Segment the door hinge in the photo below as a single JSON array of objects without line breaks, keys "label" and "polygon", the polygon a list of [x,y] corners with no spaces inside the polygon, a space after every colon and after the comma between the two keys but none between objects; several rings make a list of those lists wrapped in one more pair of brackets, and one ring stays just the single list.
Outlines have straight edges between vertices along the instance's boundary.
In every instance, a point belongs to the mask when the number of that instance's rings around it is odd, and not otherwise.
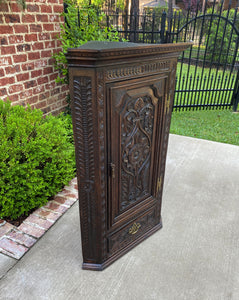
[{"label": "door hinge", "polygon": [[170,98],[171,100],[170,94],[168,94],[170,95],[166,94],[166,98],[165,105],[166,106],[165,110],[165,114],[168,114],[170,109]]},{"label": "door hinge", "polygon": [[115,177],[115,164],[114,163],[110,163],[111,175],[114,180]]},{"label": "door hinge", "polygon": [[162,177],[161,175],[159,179],[158,177],[157,184],[157,195],[160,189],[161,191],[162,185]]}]

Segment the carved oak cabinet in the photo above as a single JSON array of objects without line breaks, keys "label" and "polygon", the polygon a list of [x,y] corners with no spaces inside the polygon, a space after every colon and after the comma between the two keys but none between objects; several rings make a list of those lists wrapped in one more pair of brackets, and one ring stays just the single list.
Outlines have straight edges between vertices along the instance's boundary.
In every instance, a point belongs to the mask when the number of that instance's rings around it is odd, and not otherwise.
[{"label": "carved oak cabinet", "polygon": [[83,269],[102,270],[133,247],[162,227],[161,214],[161,204],[167,147],[174,91],[177,56],[190,44],[167,44],[155,45],[109,42],[90,42],[76,49],[69,49],[67,55],[69,66],[70,88],[75,146],[79,195],[83,258]]}]

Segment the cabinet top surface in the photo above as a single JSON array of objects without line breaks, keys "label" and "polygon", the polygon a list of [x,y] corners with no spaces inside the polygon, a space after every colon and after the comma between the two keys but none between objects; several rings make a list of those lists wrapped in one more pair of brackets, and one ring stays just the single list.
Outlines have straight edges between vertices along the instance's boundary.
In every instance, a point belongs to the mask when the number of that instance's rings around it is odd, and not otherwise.
[{"label": "cabinet top surface", "polygon": [[163,44],[140,44],[125,42],[117,42],[95,41],[91,41],[77,48],[68,49],[66,56],[69,66],[73,66],[77,64],[81,65],[81,63],[94,66],[96,62],[111,61],[127,60],[135,58],[144,57],[149,57],[166,55],[170,53],[174,53],[177,56],[188,47],[193,44],[191,43]]},{"label": "cabinet top surface", "polygon": [[81,49],[90,50],[94,50],[98,51],[105,50],[109,50],[122,48],[139,47],[148,45],[146,44],[140,44],[128,42],[118,42],[100,41],[91,41],[75,49],[83,50]]},{"label": "cabinet top surface", "polygon": [[125,55],[135,55],[139,54],[145,55],[156,54],[160,54],[174,52],[180,52],[184,50],[193,44],[188,42],[187,43],[167,44],[142,44],[119,42],[91,41],[77,48],[68,49],[67,58],[78,57],[87,57],[98,58],[103,57],[101,58],[117,57],[115,56],[121,57]]}]

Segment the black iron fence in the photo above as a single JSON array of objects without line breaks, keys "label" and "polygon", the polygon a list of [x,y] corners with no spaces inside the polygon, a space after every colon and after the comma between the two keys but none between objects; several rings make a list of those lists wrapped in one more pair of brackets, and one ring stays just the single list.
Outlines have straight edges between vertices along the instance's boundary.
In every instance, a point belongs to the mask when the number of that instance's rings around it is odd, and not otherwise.
[{"label": "black iron fence", "polygon": [[167,41],[166,21],[167,13],[163,11],[160,15],[153,12],[152,13],[136,14],[130,14],[126,11],[123,15],[118,12],[109,15],[108,13],[106,16],[106,23],[108,27],[113,26],[118,32],[120,37],[131,42],[140,43],[166,43]]},{"label": "black iron fence", "polygon": [[224,0],[219,1],[213,1],[205,0],[202,8],[202,1],[199,0],[193,5],[189,3],[187,10],[180,10],[174,11],[171,15],[166,11],[148,10],[141,14],[134,14],[115,12],[105,12],[105,16],[102,20],[102,26],[112,26],[118,33],[121,38],[132,42],[143,43],[175,43],[188,41],[192,41],[194,44],[180,55],[177,71],[175,95],[174,106],[174,110],[232,108],[237,111],[239,100],[239,14],[238,12],[239,0],[235,1],[230,0],[226,10]]}]

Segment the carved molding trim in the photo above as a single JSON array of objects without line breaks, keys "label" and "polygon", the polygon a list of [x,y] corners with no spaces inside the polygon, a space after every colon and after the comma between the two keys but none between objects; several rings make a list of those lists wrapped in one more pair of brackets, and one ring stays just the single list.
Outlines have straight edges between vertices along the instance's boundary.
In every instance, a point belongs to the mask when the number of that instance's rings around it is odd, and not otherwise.
[{"label": "carved molding trim", "polygon": [[[165,171],[166,159],[167,150],[168,144],[168,140],[170,128],[171,117],[173,101],[174,96],[175,82],[176,70],[177,64],[177,60],[176,60],[172,62],[172,70],[170,75],[167,80],[168,80],[169,89],[168,100],[169,102],[164,105],[169,107],[165,107],[166,114],[165,127],[165,131],[163,139],[162,152],[162,158],[163,158],[161,166],[160,175],[159,173],[160,180],[163,180]],[[161,187],[157,190],[158,195],[157,195],[160,200],[162,196],[162,190],[163,186],[161,183]]]},{"label": "carved molding trim", "polygon": [[95,177],[94,154],[93,131],[93,120],[92,97],[92,84],[91,77],[86,77],[80,76],[78,77],[74,77],[73,84],[73,88],[74,92],[73,96],[74,106],[73,112],[75,121],[75,141],[78,175],[80,179],[79,184],[79,199],[81,208],[82,226],[83,230],[82,241],[83,247],[88,247],[89,254],[88,257],[94,257],[94,251],[92,246],[92,233],[94,225],[95,206],[94,185]]},{"label": "carved molding trim", "polygon": [[[105,148],[106,150],[105,141],[105,114],[104,91],[104,71],[100,69],[97,73],[97,93],[98,115],[98,119],[99,141],[99,163],[100,169],[99,167],[100,177],[100,188],[101,208],[102,218],[105,219],[106,217],[106,181],[107,181],[105,177],[105,166],[107,158],[105,156]],[[105,257],[107,252],[107,242],[105,237],[107,228],[106,227],[106,222],[101,221],[102,227],[101,229],[102,237],[101,239],[103,244],[102,245],[102,256]]]},{"label": "carved molding trim", "polygon": [[121,67],[109,70],[106,73],[106,80],[109,81],[133,77],[131,76],[143,75],[154,72],[164,71],[168,71],[170,68],[170,61],[158,61],[154,62],[145,64],[137,65],[126,67]]}]

